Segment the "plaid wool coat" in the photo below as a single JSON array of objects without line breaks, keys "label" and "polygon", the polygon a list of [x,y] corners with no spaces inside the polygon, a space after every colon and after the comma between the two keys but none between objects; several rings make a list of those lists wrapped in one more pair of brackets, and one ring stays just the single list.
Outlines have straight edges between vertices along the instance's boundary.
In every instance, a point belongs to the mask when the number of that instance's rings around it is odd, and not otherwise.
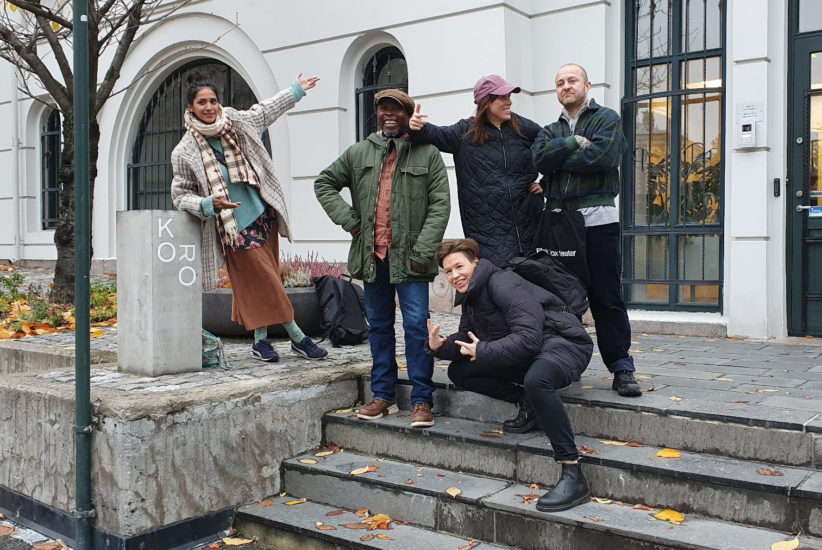
[{"label": "plaid wool coat", "polygon": [[[274,172],[273,163],[261,140],[261,134],[284,113],[295,105],[295,100],[289,88],[279,92],[271,98],[254,105],[244,112],[228,107],[223,107],[225,113],[232,121],[232,128],[238,136],[237,143],[258,176],[260,183],[260,193],[263,201],[271,207],[276,214],[279,235],[291,240],[290,226],[283,190]],[[171,194],[174,206],[179,210],[186,211],[201,219],[202,242],[201,247],[203,285],[204,291],[216,288],[219,278],[218,271],[225,263],[216,225],[216,217],[205,217],[201,210],[201,203],[210,193],[207,177],[199,147],[193,135],[187,132],[171,153],[173,175]]]}]

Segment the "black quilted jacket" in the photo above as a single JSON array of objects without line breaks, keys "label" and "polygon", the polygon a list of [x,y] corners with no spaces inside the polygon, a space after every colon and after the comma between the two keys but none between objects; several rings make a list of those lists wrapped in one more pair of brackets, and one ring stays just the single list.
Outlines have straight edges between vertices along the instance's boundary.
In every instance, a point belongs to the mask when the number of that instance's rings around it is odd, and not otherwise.
[{"label": "black quilted jacket", "polygon": [[592,357],[593,343],[579,320],[573,314],[562,311],[564,303],[552,293],[527,281],[512,271],[500,269],[482,258],[475,269],[466,294],[457,293],[456,303],[462,307],[459,332],[448,337],[436,354],[439,358],[453,360],[464,358],[454,340],[470,342],[467,332],[471,331],[481,342],[477,345],[476,364],[481,365],[497,365],[501,368],[533,361],[538,358],[559,358],[565,379],[566,385],[578,380]]},{"label": "black quilted jacket", "polygon": [[456,172],[460,215],[465,236],[475,239],[480,244],[480,255],[498,266],[504,266],[511,257],[524,255],[530,251],[537,223],[543,207],[543,197],[529,194],[528,189],[537,179],[539,173],[533,163],[530,148],[540,129],[536,123],[515,114],[522,135],[518,135],[507,122],[499,129],[489,124],[490,138],[481,146],[475,145],[471,138],[464,135],[473,127],[473,119],[464,119],[451,126],[436,126],[428,123],[419,131],[410,131],[410,138],[414,142],[434,144],[440,151],[453,154]]}]

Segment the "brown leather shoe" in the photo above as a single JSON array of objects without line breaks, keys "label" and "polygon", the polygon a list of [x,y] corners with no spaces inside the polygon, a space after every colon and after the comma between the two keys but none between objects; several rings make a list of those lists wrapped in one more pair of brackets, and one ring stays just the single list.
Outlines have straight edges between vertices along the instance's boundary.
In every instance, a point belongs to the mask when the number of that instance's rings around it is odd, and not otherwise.
[{"label": "brown leather shoe", "polygon": [[434,425],[434,419],[432,414],[430,405],[426,403],[418,403],[414,406],[411,427],[414,428],[430,427]]},{"label": "brown leather shoe", "polygon": [[360,407],[358,411],[357,417],[366,420],[373,420],[381,418],[385,415],[397,413],[399,409],[395,403],[390,403],[378,398],[376,398],[369,403]]}]

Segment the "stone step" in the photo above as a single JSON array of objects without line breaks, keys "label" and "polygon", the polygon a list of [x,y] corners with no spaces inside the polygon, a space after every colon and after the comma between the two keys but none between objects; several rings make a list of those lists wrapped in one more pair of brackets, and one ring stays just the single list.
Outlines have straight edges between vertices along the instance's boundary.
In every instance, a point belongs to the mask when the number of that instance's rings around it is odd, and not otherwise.
[{"label": "stone step", "polygon": [[[822,421],[814,410],[777,409],[757,402],[769,394],[712,394],[711,390],[656,383],[654,392],[647,392],[638,398],[621,397],[610,389],[610,381],[596,377],[570,386],[561,391],[575,434],[608,439],[633,440],[652,445],[786,465],[822,467]],[[448,379],[446,370],[438,365],[433,376],[437,390],[434,394],[434,414],[499,423],[516,415],[516,405],[457,388]],[[401,371],[397,387],[397,402],[401,409],[410,409],[410,385],[405,371]],[[370,376],[364,378],[364,398],[368,401],[372,396],[369,388]],[[643,387],[650,387],[648,382],[642,382]],[[672,396],[684,401],[671,400]]]},{"label": "stone step", "polygon": [[[243,506],[237,512],[234,525],[244,537],[252,537],[275,548],[309,550],[348,548],[364,549],[379,548],[390,548],[394,550],[465,550],[477,546],[491,550],[502,550],[506,547],[439,532],[417,526],[392,524],[389,530],[377,529],[372,531],[346,528],[345,524],[361,524],[362,519],[348,506],[334,507],[309,500],[299,505],[285,505],[300,497],[286,495],[269,499],[272,503],[263,507],[259,502]],[[318,522],[325,526],[332,526],[333,530],[319,529]],[[371,507],[372,514],[384,513]],[[326,514],[340,511],[344,513],[331,516]],[[363,540],[364,535],[372,535],[367,540]]]},{"label": "stone step", "polygon": [[[654,456],[662,449],[639,442],[641,446],[609,445],[596,438],[578,435],[575,442],[596,452],[583,455],[583,467],[594,495],[630,503],[672,509],[719,519],[787,531],[798,529],[822,537],[822,473],[808,469],[683,451],[680,459],[665,459]],[[349,450],[483,475],[493,476],[528,484],[552,485],[559,476],[559,467],[552,459],[552,450],[546,436],[536,431],[525,434],[501,434],[497,423],[482,422],[452,417],[437,416],[435,427],[420,430],[410,428],[410,412],[402,412],[373,421],[364,421],[349,413],[327,414],[324,419],[326,440]]]},{"label": "stone step", "polygon": [[[687,515],[683,524],[675,525],[654,519],[653,512],[610,501],[593,501],[560,513],[542,513],[535,510],[535,501],[545,490],[503,480],[358,453],[346,450],[318,460],[312,452],[284,461],[284,484],[290,494],[348,509],[368,508],[374,513],[385,513],[395,519],[463,537],[488,541],[507,547],[530,549],[599,549],[603,548],[638,549],[656,548],[746,550],[769,547],[774,542],[790,540],[793,536],[773,530]],[[822,549],[822,538],[801,537],[801,547]],[[323,519],[316,514],[300,520],[310,526]],[[372,466],[372,471],[356,475],[350,472]],[[462,491],[454,497],[446,492],[452,486]]]}]

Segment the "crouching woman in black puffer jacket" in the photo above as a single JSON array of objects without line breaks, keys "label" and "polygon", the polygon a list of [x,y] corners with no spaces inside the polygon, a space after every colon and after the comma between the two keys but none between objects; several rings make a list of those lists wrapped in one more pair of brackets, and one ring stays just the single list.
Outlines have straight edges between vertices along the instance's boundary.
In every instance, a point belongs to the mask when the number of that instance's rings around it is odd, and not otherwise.
[{"label": "crouching woman in black puffer jacket", "polygon": [[562,475],[555,488],[538,499],[537,510],[549,512],[565,510],[589,500],[590,492],[578,462],[579,457],[570,422],[557,390],[579,380],[592,357],[593,343],[581,323],[573,314],[563,311],[563,302],[553,294],[510,271],[501,270],[485,259],[480,259],[478,245],[472,238],[442,242],[436,252],[436,257],[449,282],[457,291],[456,303],[462,307],[459,331],[445,339],[439,333],[440,327],[428,320],[429,338],[426,348],[437,357],[452,361],[448,373],[452,381],[462,388],[520,405],[520,413],[517,418],[504,424],[505,431],[526,432],[538,419],[551,443],[556,461],[562,463]]}]

